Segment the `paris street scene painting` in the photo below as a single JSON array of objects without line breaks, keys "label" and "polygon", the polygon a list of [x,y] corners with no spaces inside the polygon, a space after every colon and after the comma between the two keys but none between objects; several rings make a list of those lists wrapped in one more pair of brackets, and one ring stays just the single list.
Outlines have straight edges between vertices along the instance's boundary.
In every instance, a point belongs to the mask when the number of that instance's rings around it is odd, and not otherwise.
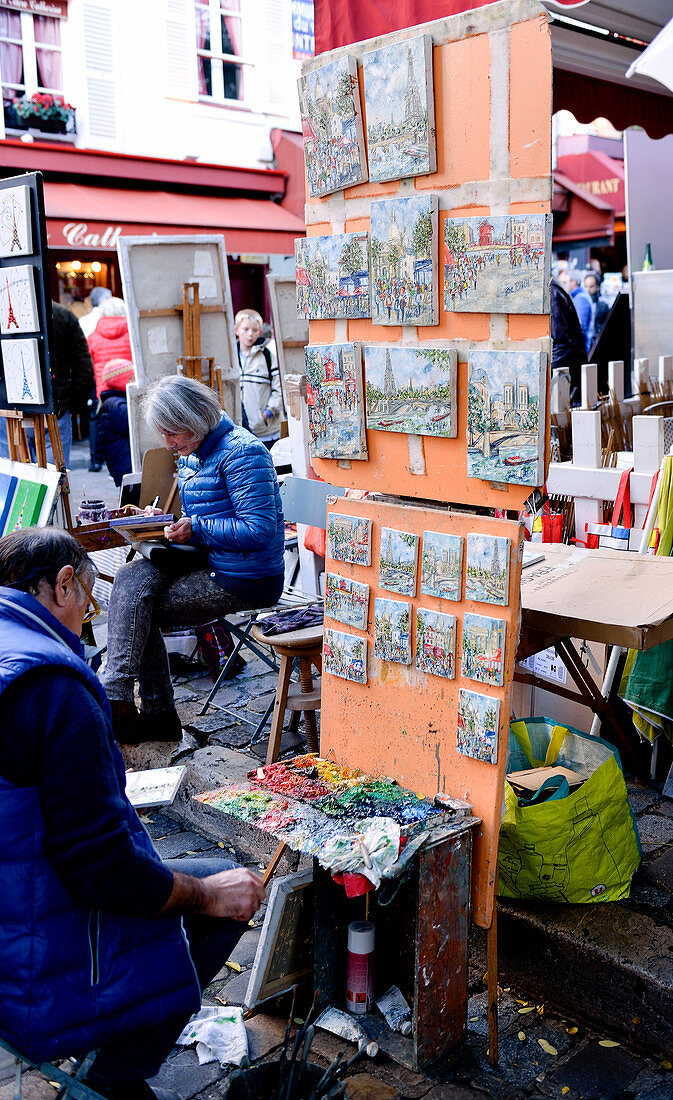
[{"label": "paris street scene painting", "polygon": [[409,665],[411,661],[410,623],[411,611],[411,604],[400,601],[376,597],[374,619],[375,647],[375,656],[383,660]]},{"label": "paris street scene painting", "polygon": [[325,614],[330,618],[349,626],[363,630],[367,629],[369,598],[369,586],[328,571],[325,575]]},{"label": "paris street scene painting", "polygon": [[367,139],[370,182],[380,182],[436,172],[436,151],[431,36],[421,36],[365,53],[362,58]]},{"label": "paris street scene painting", "polygon": [[444,278],[444,306],[447,311],[542,314],[549,311],[549,290],[551,255],[551,214],[522,214],[516,215],[448,218],[445,223]]},{"label": "paris street scene painting", "polygon": [[509,583],[510,543],[509,538],[479,534],[468,534],[466,556],[466,599],[506,606],[509,601]]},{"label": "paris street scene painting", "polygon": [[20,265],[9,268],[5,267],[0,273],[0,333],[5,334],[39,332],[40,325],[35,287],[34,268],[30,265]]},{"label": "paris street scene painting", "polygon": [[371,520],[363,518],[334,513],[329,513],[327,519],[327,556],[339,561],[366,566],[371,566]]},{"label": "paris street scene painting", "polygon": [[324,632],[323,663],[324,672],[345,679],[359,683],[367,683],[367,639],[347,633],[326,628]]},{"label": "paris street scene painting", "polygon": [[449,535],[437,532],[425,531],[422,539],[420,592],[424,594],[454,601],[461,600],[463,543],[462,537]]},{"label": "paris street scene painting", "polygon": [[348,54],[300,77],[298,82],[303,141],[309,191],[311,197],[319,197],[367,180],[367,166],[357,73],[356,58]]},{"label": "paris street scene painting", "polygon": [[4,379],[7,405],[41,405],[45,402],[40,364],[38,343],[36,339],[23,339],[2,342],[2,375]]},{"label": "paris street scene painting", "polygon": [[307,401],[312,457],[340,459],[368,459],[365,426],[365,413],[360,344],[308,345],[305,350],[307,389]]},{"label": "paris street scene painting", "polygon": [[418,669],[427,673],[452,679],[455,675],[455,648],[456,620],[454,616],[436,612],[419,607],[416,614],[415,664]]},{"label": "paris street scene painting", "polygon": [[503,682],[504,656],[506,624],[504,620],[466,613],[463,620],[462,649],[462,676],[494,686],[501,686]]},{"label": "paris street scene painting", "polygon": [[384,527],[381,529],[379,587],[407,596],[414,596],[416,592],[418,548],[418,535]]},{"label": "paris street scene painting", "polygon": [[519,351],[505,352],[473,349],[468,354],[468,383],[467,476],[490,481],[536,486],[544,482],[544,454],[545,406],[547,379],[546,354],[536,351]]},{"label": "paris street scene painting", "polygon": [[317,237],[299,238],[295,241],[297,308],[298,315],[308,320],[363,318],[370,317],[369,276],[369,233],[361,232]]},{"label": "paris street scene painting", "polygon": [[400,325],[431,326],[438,323],[437,196],[428,195],[417,198],[396,198],[371,203],[371,232],[370,253],[372,322],[381,325]]},{"label": "paris street scene painting", "polygon": [[459,694],[457,737],[457,751],[463,755],[489,763],[496,764],[497,759],[500,700],[461,688]]},{"label": "paris street scene painting", "polygon": [[411,434],[454,438],[457,433],[457,389],[456,382],[457,354],[454,348],[382,346],[368,345],[365,349],[366,428]]},{"label": "paris street scene painting", "polygon": [[24,185],[0,189],[0,258],[9,258],[33,254],[30,187]]}]

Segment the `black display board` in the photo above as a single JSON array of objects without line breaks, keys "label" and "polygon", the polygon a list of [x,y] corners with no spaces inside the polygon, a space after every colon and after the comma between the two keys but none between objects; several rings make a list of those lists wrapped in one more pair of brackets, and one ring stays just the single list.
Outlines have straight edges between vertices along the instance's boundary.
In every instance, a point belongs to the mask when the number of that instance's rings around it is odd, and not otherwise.
[{"label": "black display board", "polygon": [[51,301],[47,261],[47,238],[42,173],[28,173],[0,180],[0,409],[15,409],[30,415],[57,412],[57,397]]}]

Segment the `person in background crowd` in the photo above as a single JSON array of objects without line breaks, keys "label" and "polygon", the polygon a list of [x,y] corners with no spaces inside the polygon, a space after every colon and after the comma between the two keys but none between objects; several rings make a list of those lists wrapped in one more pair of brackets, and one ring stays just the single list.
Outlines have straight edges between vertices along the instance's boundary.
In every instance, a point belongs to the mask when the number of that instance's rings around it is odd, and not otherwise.
[{"label": "person in background crowd", "polygon": [[135,380],[134,366],[131,361],[119,358],[110,360],[102,370],[100,404],[97,419],[100,447],[110,474],[118,488],[121,484],[123,475],[130,472],[132,467],[127,409],[126,384]]},{"label": "person in background crowd", "polygon": [[[95,402],[92,420],[94,424],[94,436],[98,435],[98,417],[100,413],[100,401],[103,371],[109,360],[119,360],[132,361],[132,357],[125,302],[121,299],[110,295],[101,302],[97,309],[98,319],[95,328],[88,337],[88,344],[92,355],[95,375]],[[97,471],[101,469],[104,458],[100,444],[92,448],[90,435],[90,470]]]},{"label": "person in background crowd", "polygon": [[96,576],[94,566],[77,540],[61,529],[50,527],[19,530],[0,539],[0,861],[4,886],[0,894],[0,1036],[37,1062],[97,1052],[85,1083],[108,1100],[180,1100],[176,1092],[151,1088],[146,1081],[156,1074],[191,1015],[200,1008],[200,993],[224,964],[266,894],[260,876],[219,857],[162,861],[125,794],[125,767],[113,737],[109,704],[100,682],[84,661],[79,632],[98,612],[91,595]]},{"label": "person in background crowd", "polygon": [[243,309],[236,314],[235,325],[238,347],[239,362],[241,369],[241,396],[245,415],[242,423],[269,448],[279,439],[283,405],[279,370],[275,359],[262,335],[263,322],[260,314],[251,309]]},{"label": "person in background crowd", "polygon": [[[95,472],[101,469],[104,460],[101,448],[99,443],[97,415],[98,409],[98,400],[94,386],[88,402],[89,412],[89,443],[90,457],[89,470]],[[100,316],[100,306],[104,300],[111,297],[112,293],[107,287],[94,286],[89,295],[90,311],[80,316],[79,322],[85,337],[89,337],[96,327]]]},{"label": "person in background crowd", "polygon": [[595,271],[590,271],[584,274],[583,284],[585,292],[589,295],[592,305],[592,314],[588,345],[589,349],[593,346],[594,341],[599,334],[610,310],[610,304],[600,295],[600,278]]},{"label": "person in background crowd", "polygon": [[579,403],[581,396],[581,367],[586,358],[586,347],[578,316],[572,300],[562,284],[559,278],[552,278],[550,286],[551,294],[551,305],[552,371],[563,367],[569,369],[570,377],[570,404],[574,405]]},{"label": "person in background crowd", "polygon": [[560,280],[572,300],[578,316],[585,344],[585,356],[589,349],[589,338],[592,316],[592,302],[588,294],[582,289],[580,273],[575,269],[566,268],[559,275]]}]

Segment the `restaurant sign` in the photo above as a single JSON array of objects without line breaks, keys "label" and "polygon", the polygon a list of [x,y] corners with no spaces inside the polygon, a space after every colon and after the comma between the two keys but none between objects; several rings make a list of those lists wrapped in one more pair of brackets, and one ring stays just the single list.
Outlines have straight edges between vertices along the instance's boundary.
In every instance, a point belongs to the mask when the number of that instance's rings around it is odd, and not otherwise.
[{"label": "restaurant sign", "polygon": [[604,179],[596,179],[582,182],[577,180],[577,186],[582,189],[587,191],[596,196],[607,195],[616,195],[624,183],[623,179],[618,177],[613,177]]},{"label": "restaurant sign", "polygon": [[65,247],[115,250],[124,227],[120,225],[114,225],[102,223],[64,222],[49,218],[47,222],[49,244],[51,248]]},{"label": "restaurant sign", "polygon": [[34,15],[61,18],[67,18],[68,10],[68,0],[0,0],[0,8],[10,9],[16,11],[30,13]]}]

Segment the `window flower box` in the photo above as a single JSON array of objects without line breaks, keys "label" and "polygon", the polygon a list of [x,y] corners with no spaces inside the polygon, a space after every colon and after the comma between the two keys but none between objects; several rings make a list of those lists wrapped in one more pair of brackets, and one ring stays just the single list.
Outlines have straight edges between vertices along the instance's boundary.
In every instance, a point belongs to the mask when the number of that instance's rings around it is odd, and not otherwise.
[{"label": "window flower box", "polygon": [[5,124],[7,128],[34,131],[47,134],[75,135],[76,131],[76,112],[74,107],[66,102],[62,96],[45,93],[35,93],[34,95],[4,101]]}]

